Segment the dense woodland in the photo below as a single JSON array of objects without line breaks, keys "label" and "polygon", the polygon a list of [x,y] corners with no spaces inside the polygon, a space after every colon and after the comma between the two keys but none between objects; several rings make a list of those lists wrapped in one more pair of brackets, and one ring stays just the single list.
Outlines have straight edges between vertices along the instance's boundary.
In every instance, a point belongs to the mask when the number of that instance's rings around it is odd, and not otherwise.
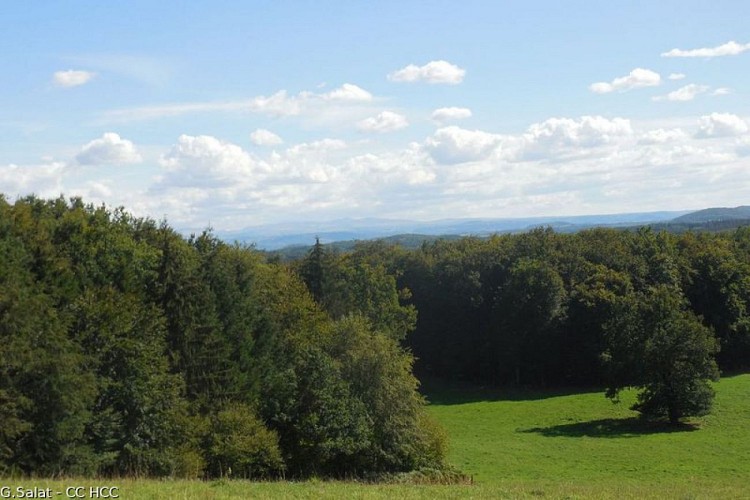
[{"label": "dense woodland", "polygon": [[[418,312],[415,329],[404,341],[417,358],[417,376],[466,381],[486,385],[513,385],[529,387],[605,387],[607,395],[615,400],[621,389],[634,386],[641,390],[636,408],[647,418],[664,418],[676,423],[683,417],[703,415],[710,410],[713,392],[708,381],[723,373],[750,369],[750,227],[722,233],[671,233],[644,228],[638,230],[592,229],[573,234],[560,234],[541,228],[524,234],[430,242],[413,252],[379,242],[361,243],[351,252],[335,253],[318,244],[295,266],[320,304],[334,317],[346,312],[347,294],[366,282],[357,276],[367,274],[395,277],[403,315],[408,310]],[[380,304],[375,297],[364,298],[364,304]],[[376,319],[380,312],[371,307],[370,317]]]},{"label": "dense woodland", "polygon": [[[30,197],[10,204],[0,197],[0,474],[177,476],[186,477],[376,477],[381,474],[442,467],[446,440],[440,428],[427,417],[412,369],[413,357],[398,344],[414,324],[414,312],[388,317],[373,314],[374,303],[360,306],[355,295],[332,316],[317,305],[299,278],[285,266],[265,263],[258,251],[222,243],[207,233],[186,240],[164,223],[133,218],[124,211],[84,205],[80,199],[46,201]],[[393,295],[376,298],[398,308],[394,281],[382,276],[363,276],[363,280],[384,278]]]},{"label": "dense woodland", "polygon": [[717,234],[673,234],[643,229],[636,232],[598,229],[563,235],[543,228],[525,234],[431,242],[411,251],[380,243],[361,243],[352,252],[336,253],[317,243],[301,260],[285,264],[244,246],[222,243],[209,232],[186,239],[165,224],[73,200],[24,198],[12,204],[0,197],[0,473],[220,477],[369,477],[417,469],[443,469],[446,439],[441,429],[427,417],[415,375],[493,385],[599,387],[613,400],[624,387],[640,388],[637,408],[645,417],[677,420],[709,412],[713,393],[709,382],[723,372],[750,368],[750,229]]}]

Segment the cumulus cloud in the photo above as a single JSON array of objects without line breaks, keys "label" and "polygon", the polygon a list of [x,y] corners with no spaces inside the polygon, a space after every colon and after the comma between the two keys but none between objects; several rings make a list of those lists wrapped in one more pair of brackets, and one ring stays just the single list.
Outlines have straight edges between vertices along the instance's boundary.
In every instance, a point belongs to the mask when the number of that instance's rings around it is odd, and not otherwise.
[{"label": "cumulus cloud", "polygon": [[369,132],[384,133],[402,129],[408,126],[408,122],[405,116],[391,111],[384,111],[375,116],[367,118],[357,123],[357,128],[362,131]]},{"label": "cumulus cloud", "polygon": [[741,157],[745,157],[750,156],[750,137],[742,139],[738,142],[736,150],[737,154]]},{"label": "cumulus cloud", "polygon": [[130,164],[142,161],[142,158],[131,141],[122,138],[116,133],[109,132],[104,134],[101,138],[93,140],[82,147],[80,151],[75,157],[77,162],[82,165]]},{"label": "cumulus cloud", "polygon": [[584,116],[577,120],[569,118],[551,118],[542,122],[531,125],[523,136],[524,142],[522,157],[527,159],[546,158],[554,158],[560,155],[566,156],[579,154],[581,149],[592,148],[612,143],[632,135],[633,131],[629,120],[621,118],[608,119],[600,116]]},{"label": "cumulus cloud", "polygon": [[160,163],[167,171],[167,175],[162,179],[162,183],[174,186],[194,186],[219,187],[235,186],[239,184],[253,184],[268,171],[267,166],[257,161],[241,148],[236,145],[222,141],[212,136],[191,136],[182,134],[168,153],[162,156]]},{"label": "cumulus cloud", "polygon": [[30,194],[47,197],[59,196],[63,191],[63,176],[66,166],[64,162],[52,162],[39,165],[18,165],[14,164],[0,165],[0,185],[3,193],[12,196],[22,196]]},{"label": "cumulus cloud", "polygon": [[730,41],[726,43],[712,48],[702,48],[686,50],[675,48],[661,54],[662,57],[699,57],[710,58],[714,57],[738,55],[746,51],[750,50],[750,43],[744,44],[740,44],[734,41]]},{"label": "cumulus cloud", "polygon": [[327,152],[345,149],[347,146],[345,141],[339,139],[325,138],[320,140],[297,144],[287,149],[285,153],[288,157],[300,158]]},{"label": "cumulus cloud", "polygon": [[87,83],[97,75],[92,72],[80,70],[72,70],[58,71],[53,74],[53,82],[58,86],[68,88],[83,85]]},{"label": "cumulus cloud", "polygon": [[598,82],[590,85],[589,89],[593,92],[599,94],[610,93],[616,91],[628,91],[634,89],[653,86],[658,86],[661,82],[661,78],[659,74],[651,70],[640,68],[636,68],[625,76],[616,78],[610,82]]},{"label": "cumulus cloud", "polygon": [[679,209],[687,198],[695,205],[740,204],[750,193],[745,187],[747,157],[750,153],[750,137],[745,120],[714,114],[702,118],[703,133],[712,140],[697,139],[688,120],[674,119],[658,124],[597,116],[550,118],[508,135],[449,126],[439,128],[421,141],[400,148],[372,150],[372,140],[347,142],[336,138],[320,138],[282,148],[248,150],[214,136],[180,136],[161,158],[161,175],[155,180],[148,164],[137,167],[130,179],[142,178],[140,189],[124,189],[119,171],[107,169],[90,178],[91,170],[54,164],[28,166],[0,165],[0,183],[9,194],[34,192],[47,196],[80,194],[115,205],[123,204],[139,215],[166,216],[175,228],[199,231],[208,224],[222,231],[273,221],[304,221],[367,216],[414,218],[516,216],[631,211],[635,202],[640,210]]},{"label": "cumulus cloud", "polygon": [[686,75],[682,73],[671,73],[668,77],[669,80],[673,80],[673,81],[685,79]]},{"label": "cumulus cloud", "polygon": [[469,130],[454,126],[439,128],[433,135],[426,140],[425,146],[434,160],[442,164],[452,164],[483,160],[489,158],[500,146],[505,136],[490,133],[479,130]]},{"label": "cumulus cloud", "polygon": [[373,97],[371,93],[354,84],[345,83],[340,87],[327,93],[321,95],[322,98],[328,100],[351,101],[367,102],[372,101]]},{"label": "cumulus cloud", "polygon": [[421,81],[432,84],[449,84],[454,85],[462,82],[466,73],[466,70],[444,60],[432,61],[422,66],[417,66],[412,64],[393,72],[388,75],[388,80],[395,82],[419,82]]},{"label": "cumulus cloud", "polygon": [[443,123],[449,121],[459,120],[468,118],[472,116],[472,112],[470,109],[461,107],[445,107],[434,110],[431,116],[432,120],[439,123]]},{"label": "cumulus cloud", "polygon": [[238,146],[210,136],[183,136],[161,160],[165,173],[150,189],[145,206],[147,213],[165,214],[179,225],[199,228],[209,222],[216,227],[242,227],[242,217],[250,215],[256,220],[281,214],[288,217],[292,214],[309,218],[311,214],[354,213],[363,207],[371,209],[382,203],[393,204],[415,199],[415,189],[431,184],[436,176],[431,163],[422,149],[413,145],[405,149],[374,154],[361,154],[340,139],[328,138],[293,145],[286,149],[272,152],[264,159],[251,155]]},{"label": "cumulus cloud", "polygon": [[639,144],[648,145],[663,144],[687,139],[687,135],[683,130],[678,128],[672,129],[666,129],[661,128],[657,129],[651,130],[642,135]]},{"label": "cumulus cloud", "polygon": [[717,88],[712,92],[711,96],[719,96],[728,95],[732,93],[732,89],[725,87],[719,87],[721,88]]},{"label": "cumulus cloud", "polygon": [[259,96],[244,102],[234,102],[224,103],[223,110],[232,110],[237,104],[240,110],[245,110],[265,114],[276,117],[298,115],[301,110],[302,103],[312,95],[306,92],[301,93],[297,96],[289,96],[285,90],[281,90],[269,96]]},{"label": "cumulus cloud", "polygon": [[681,102],[692,101],[695,97],[708,91],[710,87],[705,85],[689,84],[671,92],[664,96],[657,96],[652,99],[656,101],[665,100],[675,102]]},{"label": "cumulus cloud", "polygon": [[268,130],[264,129],[257,129],[250,134],[250,138],[253,143],[260,146],[273,146],[282,144],[283,142],[282,138],[276,134]]},{"label": "cumulus cloud", "polygon": [[747,133],[750,128],[744,120],[738,116],[730,113],[713,113],[701,117],[699,123],[699,129],[695,135],[698,138],[704,138],[727,137],[738,136]]},{"label": "cumulus cloud", "polygon": [[513,162],[543,160],[557,161],[590,154],[593,149],[630,138],[633,134],[630,121],[622,118],[609,119],[599,116],[585,116],[578,119],[564,118],[551,118],[539,123],[532,124],[525,133],[514,135],[495,134],[479,130],[468,130],[453,126],[439,129],[425,141],[425,147],[436,162],[443,164],[451,164],[489,160]]}]

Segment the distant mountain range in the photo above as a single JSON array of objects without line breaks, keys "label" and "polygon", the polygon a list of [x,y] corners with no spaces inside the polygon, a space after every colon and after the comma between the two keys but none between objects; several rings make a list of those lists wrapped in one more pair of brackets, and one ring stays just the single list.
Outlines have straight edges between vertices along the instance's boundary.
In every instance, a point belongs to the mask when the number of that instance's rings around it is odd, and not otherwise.
[{"label": "distant mountain range", "polygon": [[431,221],[417,221],[373,218],[353,219],[341,219],[324,222],[309,223],[303,226],[299,223],[272,224],[247,228],[232,232],[218,232],[217,236],[227,241],[255,244],[257,248],[270,251],[281,249],[291,247],[307,248],[314,243],[317,236],[325,244],[337,242],[339,248],[350,248],[356,240],[382,239],[411,246],[439,238],[467,236],[486,236],[496,233],[510,233],[527,231],[536,227],[552,227],[556,232],[570,233],[593,227],[605,227],[628,228],[647,226],[674,231],[681,231],[693,229],[726,229],[750,223],[750,205],[731,208],[712,208],[696,211],[666,211],[597,215],[483,219],[450,219]]},{"label": "distant mountain range", "polygon": [[679,224],[690,223],[721,222],[721,221],[742,220],[750,219],[750,206],[740,206],[733,208],[727,208],[721,207],[704,209],[677,217],[670,222]]}]

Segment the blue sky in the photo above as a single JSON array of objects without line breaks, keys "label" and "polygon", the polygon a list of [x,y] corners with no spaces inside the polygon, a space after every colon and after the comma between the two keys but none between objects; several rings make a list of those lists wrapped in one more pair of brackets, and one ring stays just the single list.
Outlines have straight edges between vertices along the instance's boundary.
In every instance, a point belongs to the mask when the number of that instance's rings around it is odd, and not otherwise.
[{"label": "blue sky", "polygon": [[42,196],[79,195],[92,202],[122,205],[139,215],[168,218],[177,228],[227,230],[273,222],[325,220],[347,217],[386,217],[423,219],[607,213],[747,204],[750,193],[750,4],[746,2],[386,2],[227,2],[39,2],[13,2],[4,7],[0,44],[4,78],[0,82],[0,191],[11,198],[33,192]]}]

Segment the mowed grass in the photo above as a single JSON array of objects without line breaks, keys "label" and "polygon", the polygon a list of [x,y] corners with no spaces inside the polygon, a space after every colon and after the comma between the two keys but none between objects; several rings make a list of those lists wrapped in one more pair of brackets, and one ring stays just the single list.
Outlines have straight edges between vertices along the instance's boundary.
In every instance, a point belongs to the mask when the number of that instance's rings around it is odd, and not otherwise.
[{"label": "mowed grass", "polygon": [[63,498],[66,486],[117,485],[121,499],[338,498],[544,498],[673,498],[677,499],[750,498],[750,374],[724,378],[716,384],[717,396],[713,413],[677,428],[642,424],[628,408],[635,398],[633,393],[624,394],[622,403],[614,405],[599,392],[570,394],[543,392],[493,392],[467,388],[430,390],[430,411],[447,429],[451,440],[449,462],[474,477],[474,484],[446,486],[369,484],[325,481],[283,482],[147,480],[120,479],[106,480],[75,480],[0,479],[0,486],[52,488],[54,498]]},{"label": "mowed grass", "polygon": [[600,392],[565,394],[537,392],[496,393],[476,390],[448,389],[432,392],[430,412],[447,428],[451,441],[449,461],[484,485],[533,485],[541,493],[562,488],[583,488],[594,495],[597,488],[614,496],[632,490],[635,497],[643,486],[655,492],[654,497],[697,494],[697,498],[729,497],[750,498],[750,374],[722,378],[715,386],[717,394],[712,414],[676,428],[666,425],[647,425],[637,419],[637,413],[628,409],[636,399],[634,391],[623,394],[621,403],[613,404]]}]

